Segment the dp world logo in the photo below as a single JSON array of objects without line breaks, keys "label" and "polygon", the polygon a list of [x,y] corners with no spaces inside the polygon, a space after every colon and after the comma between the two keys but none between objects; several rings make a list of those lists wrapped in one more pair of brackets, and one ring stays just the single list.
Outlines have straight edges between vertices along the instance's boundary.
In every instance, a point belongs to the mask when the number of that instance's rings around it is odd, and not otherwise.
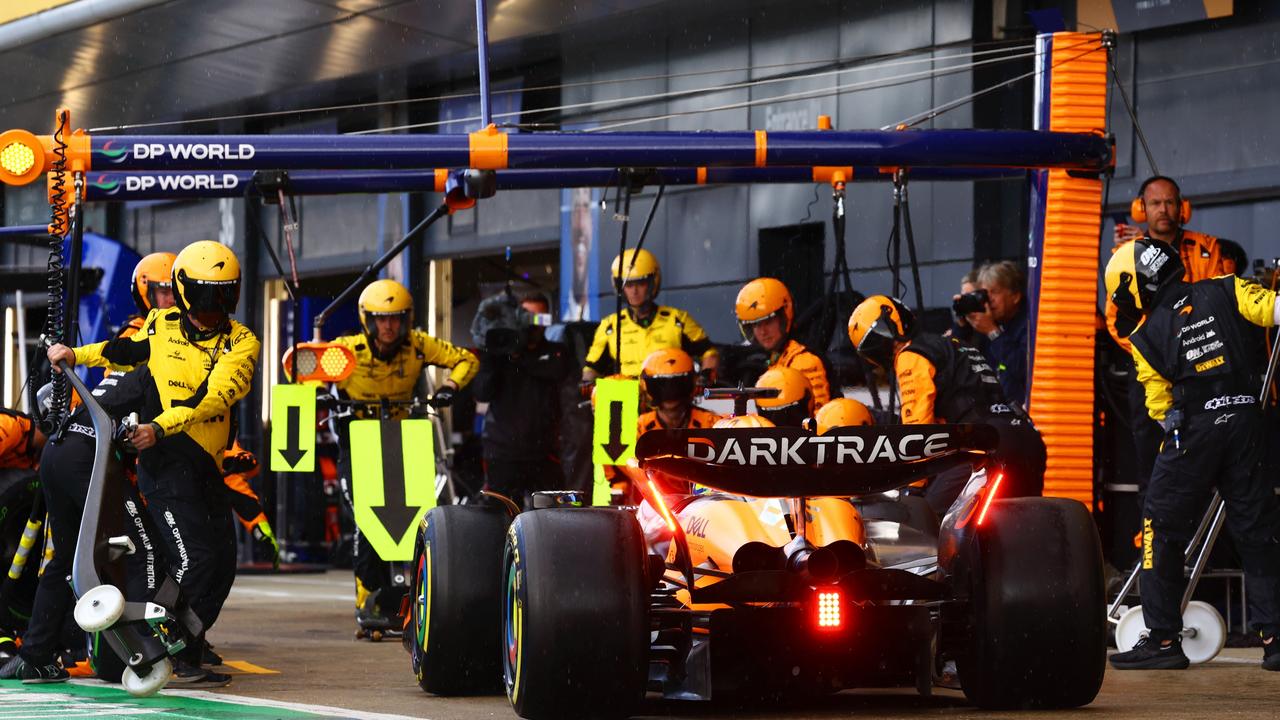
[{"label": "dp world logo", "polygon": [[93,181],[92,186],[106,195],[116,195],[119,191],[121,185],[119,181],[110,179],[108,175],[99,175],[95,181]]},{"label": "dp world logo", "polygon": [[115,164],[122,163],[128,151],[125,147],[116,148],[114,140],[107,140],[97,152],[102,155]]}]

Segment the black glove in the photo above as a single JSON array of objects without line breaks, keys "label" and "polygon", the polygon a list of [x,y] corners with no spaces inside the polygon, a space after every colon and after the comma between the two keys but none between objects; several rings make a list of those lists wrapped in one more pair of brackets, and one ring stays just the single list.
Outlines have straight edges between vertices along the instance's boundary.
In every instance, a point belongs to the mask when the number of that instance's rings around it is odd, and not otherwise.
[{"label": "black glove", "polygon": [[717,375],[715,368],[700,368],[699,375],[701,385],[704,389],[713,387],[716,385]]},{"label": "black glove", "polygon": [[237,453],[226,455],[223,461],[223,471],[224,475],[231,474],[242,474],[252,472],[258,465],[256,457],[250,452],[245,451]]},{"label": "black glove", "polygon": [[451,406],[453,402],[456,391],[451,387],[446,385],[440,388],[428,402],[432,407],[437,409]]}]

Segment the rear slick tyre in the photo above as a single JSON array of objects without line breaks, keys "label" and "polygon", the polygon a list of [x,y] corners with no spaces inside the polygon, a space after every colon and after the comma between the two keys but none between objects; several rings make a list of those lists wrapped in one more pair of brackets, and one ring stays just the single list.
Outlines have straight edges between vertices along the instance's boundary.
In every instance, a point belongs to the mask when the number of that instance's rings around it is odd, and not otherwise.
[{"label": "rear slick tyre", "polygon": [[440,695],[497,694],[502,688],[500,611],[503,546],[509,518],[502,509],[472,505],[439,506],[427,513],[420,529],[414,561],[409,620],[405,641],[411,653],[413,670],[423,691]]},{"label": "rear slick tyre", "polygon": [[1027,497],[993,501],[984,526],[975,527],[973,541],[961,551],[962,582],[967,582],[970,600],[970,638],[957,660],[960,683],[967,698],[982,709],[1065,708],[1082,706],[1092,702],[1101,687],[1106,661],[1106,637],[1105,596],[1100,545],[1095,527],[1086,507],[1073,499]]},{"label": "rear slick tyre", "polygon": [[541,509],[519,515],[508,530],[503,563],[505,588],[503,604],[503,672],[509,700],[517,714],[529,720],[569,718],[628,718],[642,698],[647,676],[649,639],[645,544],[641,528],[633,515],[620,509]]}]

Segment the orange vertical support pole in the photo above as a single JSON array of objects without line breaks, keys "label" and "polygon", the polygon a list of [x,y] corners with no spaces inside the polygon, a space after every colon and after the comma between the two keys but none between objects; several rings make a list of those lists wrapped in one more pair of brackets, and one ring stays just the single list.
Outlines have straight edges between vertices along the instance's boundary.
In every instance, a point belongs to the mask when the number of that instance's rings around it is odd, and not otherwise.
[{"label": "orange vertical support pole", "polygon": [[[1034,174],[1031,254],[1032,295],[1034,302],[1029,410],[1043,436],[1048,450],[1044,495],[1077,499],[1093,507],[1094,350],[1102,192],[1100,177],[1074,177],[1064,170],[1048,170]],[[1038,44],[1041,81],[1037,97],[1036,124],[1039,130],[1103,134],[1106,122],[1107,54],[1101,34],[1065,33],[1041,36]]]}]

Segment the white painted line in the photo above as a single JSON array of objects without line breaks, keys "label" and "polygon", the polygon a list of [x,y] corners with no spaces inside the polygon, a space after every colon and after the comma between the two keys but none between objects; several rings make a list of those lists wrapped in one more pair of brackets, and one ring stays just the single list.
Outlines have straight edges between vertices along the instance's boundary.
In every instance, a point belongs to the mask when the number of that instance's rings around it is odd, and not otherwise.
[{"label": "white painted line", "polygon": [[354,588],[354,582],[351,577],[339,579],[302,579],[290,576],[243,576],[236,579],[236,586],[258,586],[262,585],[285,586],[312,586],[327,587],[336,589],[345,588]]},{"label": "white painted line", "polygon": [[300,592],[233,587],[230,594],[237,595],[283,599],[294,601],[306,601],[325,602],[342,601],[354,604],[354,593],[342,594],[335,594]]},{"label": "white painted line", "polygon": [[229,702],[260,707],[266,707],[312,713],[334,715],[353,720],[423,720],[422,716],[409,716],[361,711],[344,708],[296,703],[198,690],[184,691],[165,689],[160,694],[196,698],[213,701]]}]

